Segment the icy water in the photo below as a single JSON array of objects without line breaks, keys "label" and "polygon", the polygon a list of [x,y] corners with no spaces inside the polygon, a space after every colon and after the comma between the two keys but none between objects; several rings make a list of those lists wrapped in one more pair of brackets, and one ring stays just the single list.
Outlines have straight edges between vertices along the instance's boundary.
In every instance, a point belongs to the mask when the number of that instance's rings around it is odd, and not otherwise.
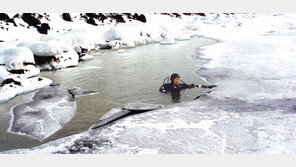
[{"label": "icy water", "polygon": [[[152,44],[140,46],[134,48],[121,50],[108,50],[93,52],[95,59],[80,63],[78,67],[54,71],[45,71],[41,73],[41,76],[52,79],[55,83],[59,83],[68,88],[78,87],[89,90],[96,91],[100,94],[80,97],[76,98],[77,104],[77,109],[75,117],[63,128],[44,141],[42,142],[23,135],[18,135],[6,132],[9,127],[10,121],[10,111],[12,107],[18,104],[29,102],[35,92],[19,96],[3,104],[0,104],[0,151],[21,148],[26,148],[36,146],[58,138],[67,136],[87,130],[92,125],[98,121],[101,117],[111,109],[117,107],[124,107],[130,102],[142,102],[169,105],[173,104],[170,94],[163,94],[158,91],[165,77],[176,72],[180,74],[182,80],[189,84],[193,83],[198,84],[206,84],[194,71],[208,60],[200,59],[196,56],[196,48],[200,46],[211,44],[217,42],[213,40],[201,37],[195,37],[190,40],[183,41],[179,41],[175,44],[169,45]],[[196,88],[181,91],[181,101],[189,101],[206,92],[206,90]]]}]

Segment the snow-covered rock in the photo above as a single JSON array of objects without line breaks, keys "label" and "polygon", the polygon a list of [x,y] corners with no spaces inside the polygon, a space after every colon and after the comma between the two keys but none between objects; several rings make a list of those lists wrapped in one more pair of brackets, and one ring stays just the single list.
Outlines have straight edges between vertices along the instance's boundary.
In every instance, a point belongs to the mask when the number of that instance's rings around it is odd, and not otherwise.
[{"label": "snow-covered rock", "polygon": [[49,79],[41,77],[33,77],[39,75],[40,71],[35,65],[34,57],[32,51],[26,47],[22,46],[23,47],[16,47],[7,49],[0,52],[0,103],[4,102],[16,96],[16,95],[32,91],[48,85],[53,82]]},{"label": "snow-covered rock", "polygon": [[76,110],[77,105],[72,94],[68,90],[64,88],[60,85],[56,85],[40,89],[34,96],[32,102],[27,103],[19,105],[13,108],[13,118],[11,126],[9,131],[16,133],[25,134],[33,137],[40,140],[44,140],[60,129],[74,117]]},{"label": "snow-covered rock", "polygon": [[79,57],[80,62],[81,61],[85,61],[89,60],[94,59],[94,56],[93,56],[89,54],[84,54],[83,56]]},{"label": "snow-covered rock", "polygon": [[34,43],[29,47],[32,51],[35,57],[36,63],[39,66],[43,69],[51,70],[52,69],[59,69],[69,67],[77,66],[78,64],[79,57],[76,51],[73,50],[71,46],[65,43],[56,41],[50,41],[48,42],[38,42]]},{"label": "snow-covered rock", "polygon": [[50,56],[62,54],[62,53],[67,52],[70,50],[70,46],[67,45],[63,43],[54,41],[55,42],[52,41],[48,42],[40,42],[34,43],[29,47],[35,55],[42,56]]},{"label": "snow-covered rock", "polygon": [[160,42],[160,44],[172,44],[176,43],[174,36],[173,36],[169,34],[165,34],[164,33],[163,38]]},{"label": "snow-covered rock", "polygon": [[16,48],[11,48],[4,50],[0,52],[0,65],[5,67],[8,72],[14,74],[21,74],[26,77],[30,77],[38,75],[40,72],[40,70],[35,67],[35,62],[33,54],[31,50],[26,47],[14,47]]},{"label": "snow-covered rock", "polygon": [[0,88],[0,103],[4,102],[20,94],[29,92],[46,86],[52,83],[52,80],[48,79],[49,78],[39,77],[27,78],[23,76],[19,75],[11,74],[13,75],[8,75],[4,77],[0,76],[1,87]]}]

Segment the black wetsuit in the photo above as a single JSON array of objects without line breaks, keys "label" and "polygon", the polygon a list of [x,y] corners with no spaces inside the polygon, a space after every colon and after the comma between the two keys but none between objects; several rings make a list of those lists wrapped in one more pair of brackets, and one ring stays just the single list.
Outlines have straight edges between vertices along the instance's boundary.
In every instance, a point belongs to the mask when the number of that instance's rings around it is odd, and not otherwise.
[{"label": "black wetsuit", "polygon": [[188,85],[186,83],[182,83],[177,86],[172,83],[165,83],[167,84],[163,84],[160,88],[159,91],[165,93],[169,93],[169,91],[172,97],[173,102],[179,102],[179,101],[181,97],[180,91],[183,89],[185,89],[189,88],[189,89],[194,87],[194,84]]},{"label": "black wetsuit", "polygon": [[178,92],[182,90],[182,89],[193,88],[194,86],[194,84],[189,85],[185,83],[178,84],[180,85],[178,86],[177,86],[172,83],[165,83],[167,84],[163,84],[160,88],[159,91],[164,93],[173,92]]}]

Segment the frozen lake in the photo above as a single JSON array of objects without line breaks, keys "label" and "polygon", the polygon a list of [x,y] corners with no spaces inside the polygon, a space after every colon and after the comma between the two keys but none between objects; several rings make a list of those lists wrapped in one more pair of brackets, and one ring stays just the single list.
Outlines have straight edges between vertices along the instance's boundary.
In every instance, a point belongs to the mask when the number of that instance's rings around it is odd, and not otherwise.
[{"label": "frozen lake", "polygon": [[[82,132],[86,130],[95,123],[106,113],[111,109],[117,107],[123,107],[130,102],[141,102],[162,104],[166,106],[172,104],[170,94],[161,94],[158,90],[162,83],[164,78],[175,72],[179,73],[182,80],[189,84],[193,83],[198,84],[206,84],[194,71],[208,60],[198,58],[196,55],[196,48],[200,46],[211,44],[217,42],[211,39],[199,37],[195,37],[190,40],[180,41],[173,45],[168,45],[152,44],[140,46],[135,48],[120,50],[104,50],[93,52],[95,59],[85,62],[81,62],[78,67],[65,69],[56,71],[43,71],[40,76],[52,79],[55,83],[59,83],[68,88],[79,87],[83,89],[99,92],[99,94],[80,97],[76,98],[77,104],[77,111],[75,117],[63,128],[42,142],[27,136],[18,135],[6,132],[10,123],[10,109],[14,106],[22,103],[29,102],[34,93],[31,93],[19,96],[7,102],[0,105],[0,151],[21,148],[26,148],[35,146],[63,137]],[[205,90],[195,88],[190,90],[185,90],[181,92],[181,100],[182,102],[191,100],[205,92]]]}]

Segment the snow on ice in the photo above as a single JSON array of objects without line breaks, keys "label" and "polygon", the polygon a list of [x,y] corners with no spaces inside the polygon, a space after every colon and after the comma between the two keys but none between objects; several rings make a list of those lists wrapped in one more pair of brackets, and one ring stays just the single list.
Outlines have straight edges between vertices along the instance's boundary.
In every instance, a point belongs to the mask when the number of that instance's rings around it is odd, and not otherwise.
[{"label": "snow on ice", "polygon": [[13,118],[10,130],[9,131],[16,133],[25,134],[33,137],[40,140],[44,140],[54,133],[60,129],[68,122],[74,117],[76,110],[77,105],[72,94],[66,89],[60,85],[56,85],[40,89],[34,96],[32,102],[21,104],[13,108]]},{"label": "snow on ice", "polygon": [[86,131],[82,133],[53,141],[34,148],[8,151],[3,153],[109,153],[130,153],[134,154],[149,153],[174,153],[178,154],[185,153],[295,153],[294,147],[295,141],[294,121],[296,117],[294,113],[281,108],[275,110],[273,107],[251,103],[229,98],[225,99],[214,99],[205,95],[198,100],[190,102],[182,103],[172,106],[126,117],[99,128]]},{"label": "snow on ice", "polygon": [[136,103],[130,103],[124,108],[115,108],[111,110],[107,113],[95,124],[90,128],[92,129],[96,129],[100,127],[115,121],[123,118],[130,115],[137,114],[157,109],[163,107],[163,105],[157,104],[151,104],[139,102],[134,102]]}]

